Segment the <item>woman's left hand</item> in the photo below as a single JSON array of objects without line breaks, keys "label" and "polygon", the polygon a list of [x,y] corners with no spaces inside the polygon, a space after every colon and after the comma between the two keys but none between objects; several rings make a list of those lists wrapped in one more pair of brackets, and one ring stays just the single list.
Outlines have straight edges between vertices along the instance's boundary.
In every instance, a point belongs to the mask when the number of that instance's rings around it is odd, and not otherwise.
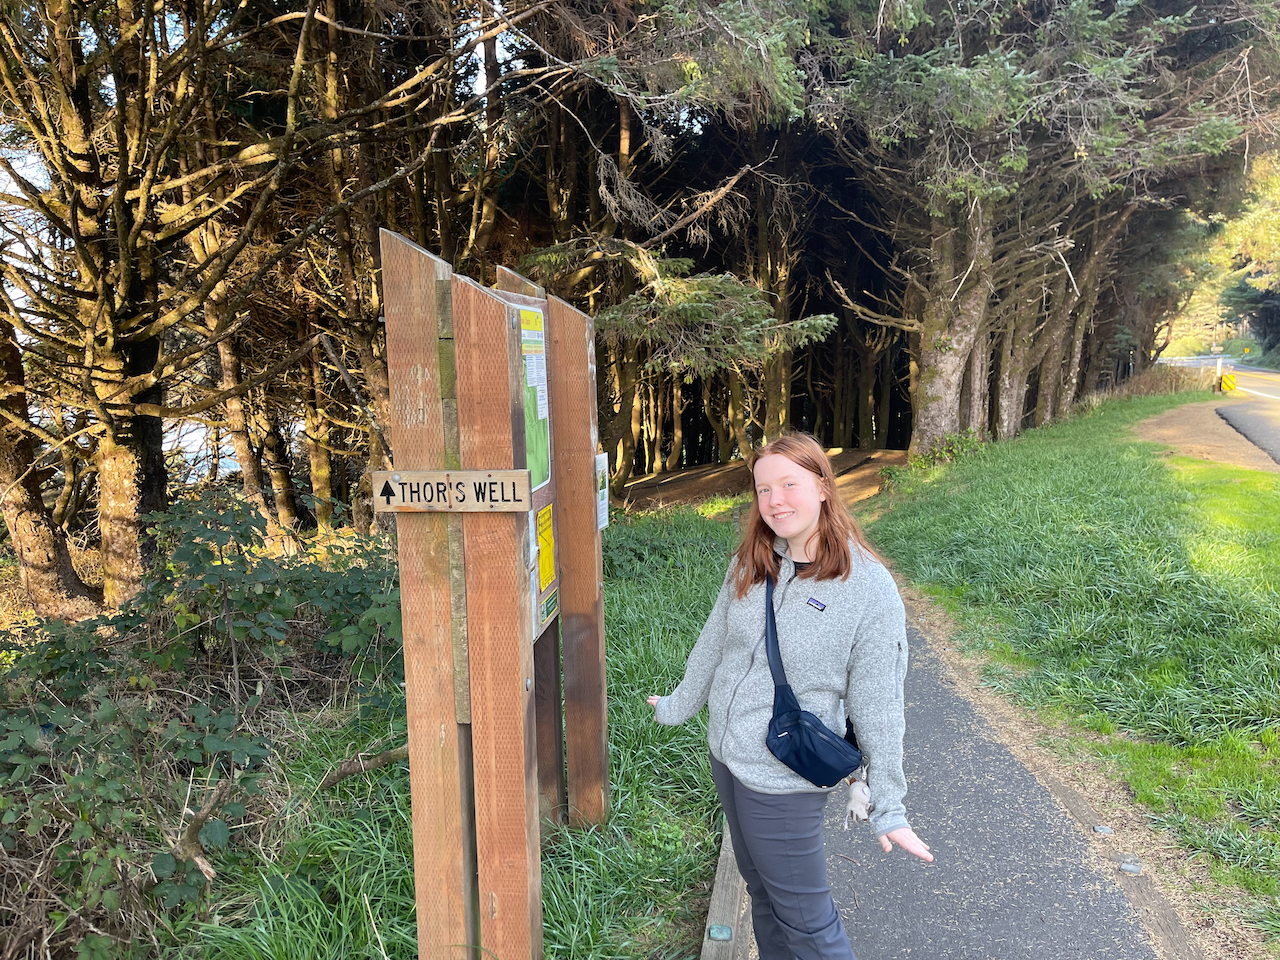
[{"label": "woman's left hand", "polygon": [[895,843],[911,854],[927,862],[933,862],[934,858],[930,852],[930,848],[908,827],[902,827],[879,837],[881,846],[884,852],[891,852]]}]

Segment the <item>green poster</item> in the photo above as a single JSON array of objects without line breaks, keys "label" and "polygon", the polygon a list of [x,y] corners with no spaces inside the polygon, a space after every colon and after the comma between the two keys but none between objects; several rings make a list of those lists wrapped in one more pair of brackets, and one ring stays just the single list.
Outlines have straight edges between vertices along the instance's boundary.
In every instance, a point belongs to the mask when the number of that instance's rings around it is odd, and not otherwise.
[{"label": "green poster", "polygon": [[527,463],[531,476],[531,487],[536,490],[548,482],[550,477],[550,451],[549,410],[547,390],[546,361],[543,312],[538,309],[520,309],[521,347],[524,366],[524,405]]}]

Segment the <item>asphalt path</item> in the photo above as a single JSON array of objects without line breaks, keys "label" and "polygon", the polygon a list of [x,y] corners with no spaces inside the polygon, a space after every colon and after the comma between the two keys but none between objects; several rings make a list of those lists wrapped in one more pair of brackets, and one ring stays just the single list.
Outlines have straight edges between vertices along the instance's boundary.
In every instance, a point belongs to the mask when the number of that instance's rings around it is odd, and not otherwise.
[{"label": "asphalt path", "polygon": [[1234,363],[1232,372],[1236,380],[1236,393],[1244,402],[1234,402],[1217,409],[1218,414],[1254,444],[1280,464],[1280,373]]},{"label": "asphalt path", "polygon": [[1157,956],[1133,907],[1114,879],[1118,865],[1093,858],[1081,827],[996,737],[990,726],[957,691],[955,680],[922,635],[911,629],[912,661],[906,685],[907,731],[905,747],[909,818],[937,858],[927,865],[897,850],[885,856],[863,823],[842,829],[847,791],[836,790],[826,808],[825,828],[829,875],[834,895],[859,960],[1153,960]]}]

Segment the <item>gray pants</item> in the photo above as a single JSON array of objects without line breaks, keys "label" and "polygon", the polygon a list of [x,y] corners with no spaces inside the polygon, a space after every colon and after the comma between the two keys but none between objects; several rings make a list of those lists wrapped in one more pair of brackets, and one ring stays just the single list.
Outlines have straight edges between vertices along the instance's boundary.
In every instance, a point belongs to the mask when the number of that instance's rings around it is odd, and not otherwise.
[{"label": "gray pants", "polygon": [[737,863],[751,897],[754,930],[761,960],[856,960],[831,895],[827,878],[822,829],[823,811],[828,795],[823,792],[775,795],[753,791],[736,779],[727,767],[711,756],[713,778],[726,815]]}]

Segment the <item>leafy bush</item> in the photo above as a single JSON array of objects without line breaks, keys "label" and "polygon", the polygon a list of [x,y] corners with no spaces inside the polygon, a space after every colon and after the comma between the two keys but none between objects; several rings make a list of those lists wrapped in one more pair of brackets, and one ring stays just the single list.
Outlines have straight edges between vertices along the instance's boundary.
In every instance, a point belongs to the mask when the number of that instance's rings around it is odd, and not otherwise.
[{"label": "leafy bush", "polygon": [[926,468],[956,461],[983,448],[985,444],[982,438],[971,428],[957,434],[948,434],[936,441],[926,450],[910,457],[909,466],[915,468]]},{"label": "leafy bush", "polygon": [[144,590],[120,612],[76,625],[42,624],[34,640],[0,653],[10,665],[0,679],[0,839],[6,854],[0,867],[0,903],[12,953],[38,938],[51,953],[74,946],[80,957],[130,956],[148,951],[198,917],[214,877],[237,863],[253,824],[252,807],[274,747],[270,705],[296,706],[329,693],[334,681],[401,675],[399,605],[394,564],[385,546],[337,534],[294,555],[283,555],[268,542],[262,518],[241,500],[217,489],[182,497],[166,514],[152,517],[157,559]]}]

